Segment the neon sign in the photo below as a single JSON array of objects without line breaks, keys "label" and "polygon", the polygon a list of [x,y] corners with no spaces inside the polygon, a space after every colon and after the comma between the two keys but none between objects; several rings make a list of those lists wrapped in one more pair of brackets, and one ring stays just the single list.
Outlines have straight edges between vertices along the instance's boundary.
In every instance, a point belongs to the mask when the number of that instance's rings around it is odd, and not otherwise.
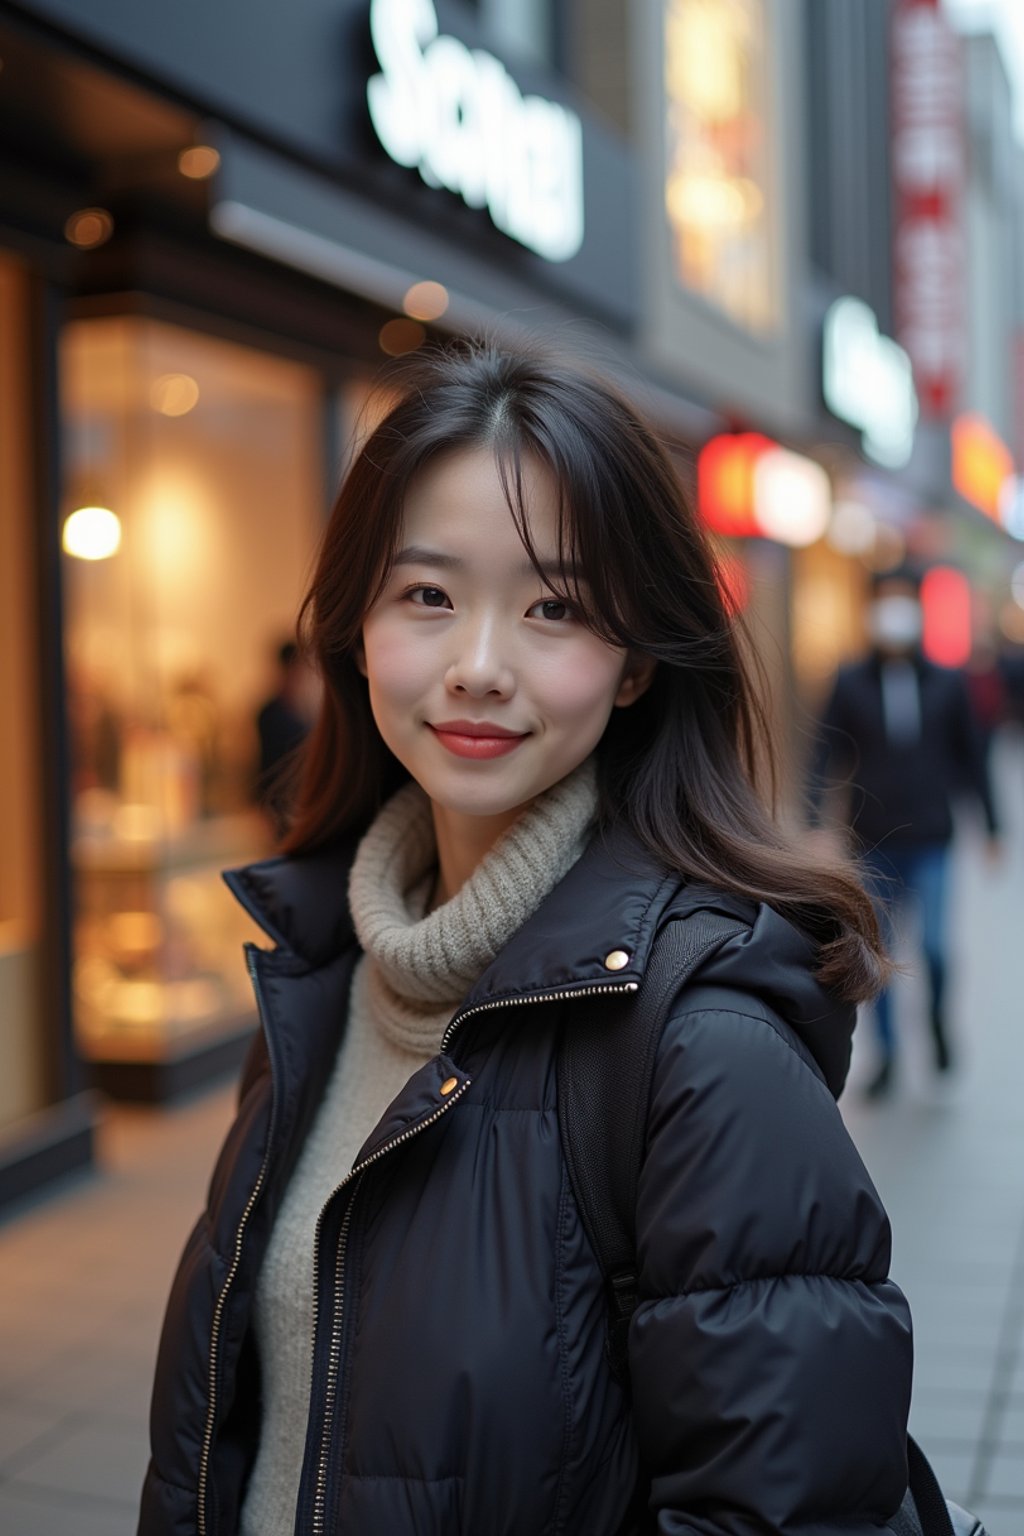
[{"label": "neon sign", "polygon": [[826,315],[824,332],[823,393],[830,412],[861,430],[864,453],[877,463],[894,469],[904,466],[911,457],[919,408],[910,357],[894,340],[880,333],[874,312],[858,298],[846,297],[836,300]]},{"label": "neon sign", "polygon": [[550,261],[567,261],[581,248],[584,231],[582,128],[579,117],[569,108],[536,95],[524,95],[499,60],[485,51],[470,48],[454,37],[440,33],[433,0],[371,0],[370,34],[381,70],[367,82],[367,100],[374,131],[389,157],[400,165],[417,169],[427,185],[446,188],[473,208],[486,208],[496,228]]}]

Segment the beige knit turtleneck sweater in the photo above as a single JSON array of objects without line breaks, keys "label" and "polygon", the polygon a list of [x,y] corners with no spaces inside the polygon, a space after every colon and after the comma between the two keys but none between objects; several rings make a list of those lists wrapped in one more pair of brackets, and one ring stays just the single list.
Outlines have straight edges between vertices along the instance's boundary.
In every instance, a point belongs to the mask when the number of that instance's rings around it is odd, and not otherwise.
[{"label": "beige knit turtleneck sweater", "polygon": [[439,1050],[443,1030],[464,996],[504,945],[568,871],[584,848],[596,807],[594,764],[589,760],[542,795],[502,835],[455,897],[432,913],[425,915],[437,858],[430,801],[414,782],[403,787],[381,810],[359,845],[349,879],[349,902],[363,952],[353,976],[347,1025],[331,1076],[278,1213],[257,1284],[254,1318],[263,1389],[260,1444],[241,1513],[241,1536],[292,1536],[309,1408],[313,1322],[313,1238],[323,1203],[350,1170],[359,1148],[410,1076]]}]

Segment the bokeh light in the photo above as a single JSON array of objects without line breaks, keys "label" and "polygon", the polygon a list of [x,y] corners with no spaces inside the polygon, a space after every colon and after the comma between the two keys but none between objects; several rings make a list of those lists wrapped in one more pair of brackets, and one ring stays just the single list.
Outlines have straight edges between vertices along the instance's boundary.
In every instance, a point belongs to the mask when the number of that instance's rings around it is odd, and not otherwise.
[{"label": "bokeh light", "polygon": [[382,325],[378,339],[381,350],[390,356],[399,356],[415,350],[422,345],[427,336],[423,324],[413,319],[396,317]]},{"label": "bokeh light", "polygon": [[182,151],[178,157],[178,169],[183,176],[195,180],[203,180],[214,174],[219,167],[221,159],[219,152],[210,145],[194,145]]},{"label": "bokeh light", "polygon": [[197,382],[191,376],[180,373],[171,373],[159,376],[150,387],[149,396],[152,407],[161,414],[171,417],[178,417],[189,413],[198,403],[200,391]]},{"label": "bokeh light", "polygon": [[82,250],[90,250],[101,246],[109,240],[114,230],[114,219],[108,210],[98,207],[79,209],[67,219],[64,228],[64,234],[69,243]]},{"label": "bokeh light", "polygon": [[415,283],[406,292],[403,302],[405,313],[416,321],[430,322],[437,319],[445,313],[449,304],[449,296],[445,287],[437,282],[428,280]]},{"label": "bokeh light", "polygon": [[121,527],[119,517],[110,509],[99,506],[85,506],[77,509],[69,515],[64,524],[62,534],[62,546],[66,554],[85,560],[96,561],[108,558],[117,552],[121,541]]}]

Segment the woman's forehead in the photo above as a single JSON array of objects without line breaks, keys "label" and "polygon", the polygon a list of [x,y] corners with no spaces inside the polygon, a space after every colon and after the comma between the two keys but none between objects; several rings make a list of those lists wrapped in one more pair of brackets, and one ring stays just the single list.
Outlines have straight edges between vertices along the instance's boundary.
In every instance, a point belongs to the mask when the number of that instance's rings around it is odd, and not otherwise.
[{"label": "woman's forehead", "polygon": [[[530,540],[540,557],[557,557],[560,527],[560,501],[557,483],[551,471],[536,456],[524,456],[516,472],[510,464],[503,469],[490,446],[452,451],[426,465],[411,481],[403,501],[399,533],[400,546],[423,544],[441,538],[473,546],[495,541],[505,548],[523,547],[519,523],[524,522]],[[510,495],[516,505],[515,514],[509,500]]]}]

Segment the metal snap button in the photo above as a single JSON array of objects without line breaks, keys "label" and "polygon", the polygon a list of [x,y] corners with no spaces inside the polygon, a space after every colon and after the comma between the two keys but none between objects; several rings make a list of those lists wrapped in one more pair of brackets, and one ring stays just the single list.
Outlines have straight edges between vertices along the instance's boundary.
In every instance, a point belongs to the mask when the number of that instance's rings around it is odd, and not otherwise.
[{"label": "metal snap button", "polygon": [[453,1076],[447,1079],[440,1087],[440,1092],[442,1096],[447,1096],[458,1086],[458,1079]]},{"label": "metal snap button", "polygon": [[622,969],[628,965],[630,957],[626,951],[619,949],[615,949],[608,954],[605,958],[604,963],[606,969],[612,971],[617,971]]}]

